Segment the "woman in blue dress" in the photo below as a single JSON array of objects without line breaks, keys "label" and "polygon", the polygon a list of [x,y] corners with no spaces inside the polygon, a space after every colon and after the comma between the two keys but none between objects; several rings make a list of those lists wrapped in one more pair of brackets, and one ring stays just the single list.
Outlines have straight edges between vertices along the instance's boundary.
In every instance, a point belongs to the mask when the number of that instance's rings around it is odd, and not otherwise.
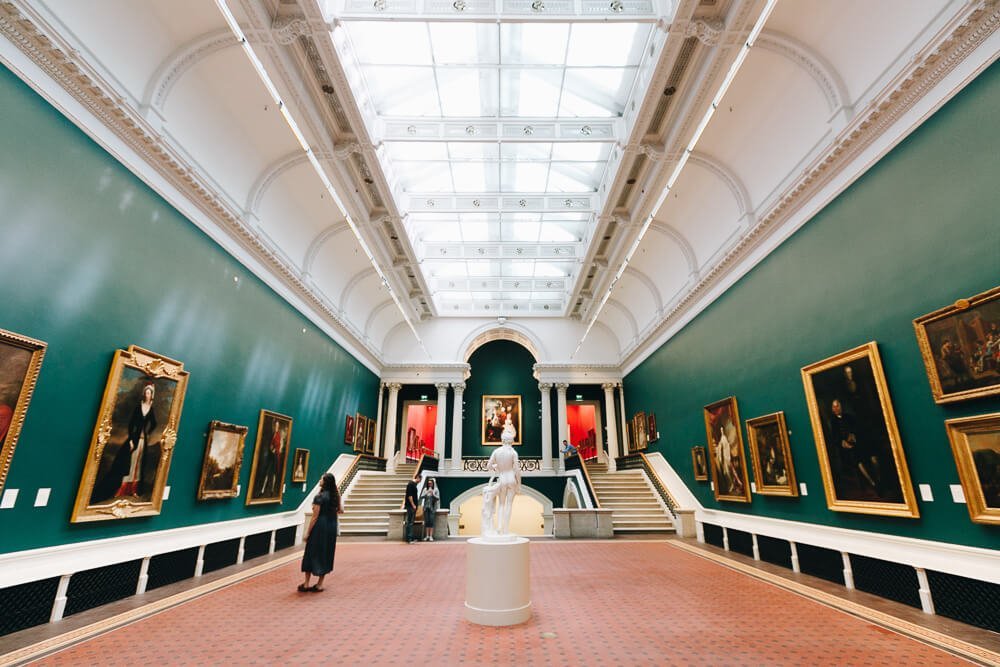
[{"label": "woman in blue dress", "polygon": [[[304,575],[304,582],[297,587],[300,592],[320,592],[324,590],[323,585],[325,576],[332,571],[338,530],[338,514],[343,512],[342,500],[333,474],[325,473],[321,480],[320,491],[313,500],[312,519],[306,534],[306,543],[301,568]],[[313,575],[318,577],[315,585],[310,586],[310,580]]]}]

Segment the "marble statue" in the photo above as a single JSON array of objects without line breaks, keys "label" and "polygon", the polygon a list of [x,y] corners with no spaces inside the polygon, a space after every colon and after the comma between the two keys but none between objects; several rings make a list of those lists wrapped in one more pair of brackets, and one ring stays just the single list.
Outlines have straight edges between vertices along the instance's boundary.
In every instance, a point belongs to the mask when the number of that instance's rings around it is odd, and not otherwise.
[{"label": "marble statue", "polygon": [[517,453],[512,446],[516,433],[508,414],[501,436],[501,446],[493,452],[487,464],[487,468],[493,475],[483,492],[482,536],[510,536],[510,522],[514,497],[520,492],[521,474]]}]

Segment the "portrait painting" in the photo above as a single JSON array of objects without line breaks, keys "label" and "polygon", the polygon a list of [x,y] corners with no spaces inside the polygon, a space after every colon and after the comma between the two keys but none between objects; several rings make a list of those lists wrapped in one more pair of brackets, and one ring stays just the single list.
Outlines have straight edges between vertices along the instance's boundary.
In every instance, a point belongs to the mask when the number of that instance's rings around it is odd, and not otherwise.
[{"label": "portrait painting", "polygon": [[932,394],[937,403],[945,403],[1000,393],[1000,286],[968,299],[960,299],[951,305],[914,320],[914,326],[929,380]]},{"label": "portrait painting", "polygon": [[0,492],[2,492],[7,474],[10,468],[14,452],[40,370],[46,347],[44,342],[33,339],[0,329]]},{"label": "portrait painting", "polygon": [[871,342],[805,367],[801,371],[829,510],[917,518],[919,513],[908,471],[876,342]]},{"label": "portrait painting", "polygon": [[983,524],[1000,525],[1000,412],[979,416],[953,419],[945,421],[971,521]]},{"label": "portrait painting", "polygon": [[310,451],[306,449],[296,449],[293,456],[292,476],[290,480],[294,483],[302,483],[307,481],[309,461]]},{"label": "portrait painting", "polygon": [[703,446],[696,446],[692,448],[692,459],[694,474],[695,481],[707,481],[708,477],[708,467],[705,449]]},{"label": "portrait painting", "polygon": [[345,444],[353,445],[355,433],[355,417],[351,414],[346,415],[345,436],[344,440]]},{"label": "portrait painting", "polygon": [[359,453],[363,452],[365,443],[366,433],[366,418],[359,412],[355,414],[354,421],[353,450]]},{"label": "portrait painting", "polygon": [[648,442],[656,442],[659,438],[656,422],[655,414],[649,413],[647,420],[647,438]]},{"label": "portrait painting", "polygon": [[376,429],[377,423],[374,419],[369,419],[368,422],[367,436],[366,440],[365,453],[369,454],[373,454],[375,445],[376,435]]},{"label": "portrait painting", "polygon": [[787,428],[783,411],[747,420],[747,432],[754,471],[754,476],[757,492],[764,495],[798,496],[799,492],[793,467]]},{"label": "portrait painting", "polygon": [[177,436],[188,377],[182,363],[131,345],[127,350],[116,350],[100,407],[70,522],[84,522],[156,515],[160,513],[164,488]]},{"label": "portrait painting", "polygon": [[198,500],[236,497],[238,493],[239,474],[241,468],[247,427],[230,424],[219,421],[212,421],[209,425],[204,459],[197,497]]},{"label": "portrait painting", "polygon": [[735,397],[728,397],[705,407],[703,412],[708,442],[709,465],[714,483],[714,495],[716,500],[732,501],[749,503],[751,500],[746,462],[737,405]]},{"label": "portrait painting", "polygon": [[634,423],[635,445],[635,449],[640,450],[645,450],[648,446],[648,421],[645,413],[640,411],[633,418]]},{"label": "portrait painting", "polygon": [[259,420],[246,501],[247,505],[274,503],[281,503],[283,495],[284,483],[292,430],[292,418],[284,415],[266,410],[261,410]]},{"label": "portrait painting", "polygon": [[521,395],[483,395],[482,400],[482,445],[501,445],[501,437],[505,424],[510,423],[514,429],[515,433],[513,445],[522,445]]}]

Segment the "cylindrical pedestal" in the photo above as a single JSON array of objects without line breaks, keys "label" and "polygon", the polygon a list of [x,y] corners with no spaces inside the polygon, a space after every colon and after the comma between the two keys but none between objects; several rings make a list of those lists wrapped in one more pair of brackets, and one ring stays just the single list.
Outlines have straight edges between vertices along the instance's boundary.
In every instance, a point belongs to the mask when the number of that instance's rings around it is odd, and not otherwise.
[{"label": "cylindrical pedestal", "polygon": [[467,539],[467,584],[465,610],[466,619],[479,625],[500,626],[515,625],[526,621],[531,617],[529,549],[528,539],[518,537],[510,541],[496,542],[481,538]]}]

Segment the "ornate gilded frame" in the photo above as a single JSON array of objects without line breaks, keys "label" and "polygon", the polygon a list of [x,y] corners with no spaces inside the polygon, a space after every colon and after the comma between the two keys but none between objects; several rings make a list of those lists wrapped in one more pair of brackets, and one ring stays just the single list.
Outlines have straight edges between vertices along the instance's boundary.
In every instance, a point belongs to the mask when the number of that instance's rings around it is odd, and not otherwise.
[{"label": "ornate gilded frame", "polygon": [[515,426],[517,435],[512,444],[516,446],[522,444],[522,429],[523,417],[521,395],[483,395],[482,399],[480,416],[481,432],[481,443],[485,446],[496,446],[502,443],[499,441],[487,441],[486,436],[486,422],[485,418],[487,401],[500,399],[507,400],[512,400],[516,402],[516,410],[517,418]]},{"label": "ornate gilded frame", "polygon": [[349,414],[346,415],[345,432],[344,443],[350,445],[354,445],[355,427],[355,417]]},{"label": "ornate gilded frame", "polygon": [[[290,449],[293,421],[291,417],[271,411],[262,409],[259,416],[255,446],[253,452],[251,471],[246,496],[246,505],[281,503],[285,486],[284,481],[287,475],[287,463]],[[266,496],[254,497],[254,489],[257,482],[258,466],[260,449],[266,437],[264,430],[265,420],[269,417],[287,425],[287,432],[284,444],[280,472],[278,479],[278,491],[277,496]]]},{"label": "ornate gilded frame", "polygon": [[[788,496],[793,497],[800,495],[797,483],[791,454],[787,428],[783,410],[774,413],[746,420],[746,426],[754,472],[754,480],[757,492],[763,495]],[[785,462],[787,481],[785,485],[778,485],[766,484],[763,478],[763,462],[760,458],[758,429],[774,425],[778,438],[778,445]]]},{"label": "ornate gilded frame", "polygon": [[27,350],[31,356],[21,383],[17,398],[13,406],[6,434],[0,442],[0,493],[2,493],[7,475],[9,471],[18,439],[26,416],[28,407],[39,375],[41,366],[47,346],[45,342],[0,329],[0,343],[12,347]]},{"label": "ornate gilded frame", "polygon": [[[206,438],[205,451],[197,495],[197,500],[205,500],[237,497],[241,469],[245,446],[245,439],[248,432],[248,427],[226,423],[214,419],[210,423]],[[236,455],[233,465],[233,479],[229,489],[207,489],[206,485],[209,469],[210,451],[214,433],[218,431],[234,434],[237,438]]]},{"label": "ornate gilded frame", "polygon": [[368,418],[367,438],[364,451],[369,454],[373,454],[374,450],[376,431],[376,420]]},{"label": "ornate gilded frame", "polygon": [[[292,475],[291,479],[292,483],[302,483],[307,481],[309,462],[310,454],[310,450],[307,449],[297,448],[292,457],[293,466],[292,467]],[[300,476],[296,475],[297,463],[298,457],[304,453],[305,462],[303,468],[303,474]]]},{"label": "ornate gilded frame", "polygon": [[[709,466],[707,454],[704,446],[696,446],[691,449],[692,459],[692,463],[694,475],[694,479],[697,481],[708,481],[708,468]],[[700,450],[702,457],[703,468],[699,473],[698,458],[698,454]]]},{"label": "ornate gilded frame", "polygon": [[[919,518],[919,512],[888,390],[883,368],[876,342],[872,341],[802,368],[801,371],[811,423],[815,439],[828,508],[835,511],[913,518]],[[827,442],[813,382],[813,376],[833,368],[847,365],[863,358],[870,362],[883,419],[886,428],[893,457],[894,468],[898,476],[904,502],[898,503],[839,499],[836,495]]]},{"label": "ornate gilded frame", "polygon": [[635,450],[645,450],[648,448],[649,440],[647,414],[643,411],[638,411],[633,418],[634,422],[635,446]]},{"label": "ornate gilded frame", "polygon": [[[984,434],[993,435],[997,444],[991,448],[1000,461],[1000,412],[978,416],[950,419],[945,423],[971,520],[976,523],[1000,526],[1000,503],[996,506],[988,505],[983,489],[983,483],[974,461],[970,437]],[[993,485],[1000,484],[1000,480],[992,480]]]},{"label": "ornate gilded frame", "polygon": [[934,400],[941,404],[992,395],[1000,393],[1000,381],[990,385],[957,391],[945,392],[943,388],[927,328],[937,322],[993,301],[1000,298],[1000,286],[967,299],[959,299],[953,304],[913,320],[914,328]]},{"label": "ornate gilded frame", "polygon": [[[703,407],[703,415],[706,429],[708,456],[708,464],[713,481],[713,492],[716,500],[750,503],[751,499],[747,469],[747,462],[743,440],[741,424],[739,416],[737,402],[734,395]],[[740,495],[720,493],[720,487],[719,480],[714,478],[717,465],[715,451],[716,439],[711,424],[710,413],[724,406],[728,407],[731,421],[736,431],[736,444],[738,444],[738,456],[740,463],[744,493]]]},{"label": "ornate gilded frame", "polygon": [[359,412],[355,414],[354,424],[353,451],[360,453],[363,453],[365,444],[364,440],[366,432],[366,417]]},{"label": "ornate gilded frame", "polygon": [[[176,441],[189,373],[183,370],[183,363],[133,345],[126,350],[116,350],[102,399],[71,517],[73,523],[109,520],[158,515],[161,511],[164,489]],[[89,504],[104,451],[110,440],[114,428],[113,417],[125,368],[133,369],[154,380],[164,378],[176,383],[170,409],[159,443],[161,450],[149,502],[137,502],[129,498],[117,498],[108,503]]]}]

